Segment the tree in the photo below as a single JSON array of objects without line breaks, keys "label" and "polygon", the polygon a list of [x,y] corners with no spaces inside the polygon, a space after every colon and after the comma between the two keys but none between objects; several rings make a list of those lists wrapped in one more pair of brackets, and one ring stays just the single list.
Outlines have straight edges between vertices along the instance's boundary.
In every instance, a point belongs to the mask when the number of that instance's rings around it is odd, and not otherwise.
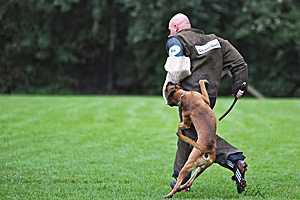
[{"label": "tree", "polygon": [[[169,32],[167,28],[169,20],[174,14],[181,12],[189,16],[193,27],[201,29],[208,33],[213,33],[228,40],[241,52],[249,66],[249,79],[251,84],[268,96],[300,96],[300,83],[298,77],[300,61],[300,46],[299,41],[300,25],[299,18],[300,12],[298,8],[300,3],[295,0],[261,1],[255,0],[236,1],[222,0],[196,0],[172,2],[165,0],[150,1],[130,0],[63,0],[57,1],[35,0],[22,1],[10,0],[0,4],[0,93],[37,93],[64,94],[68,93],[89,94],[161,94],[161,89],[166,73],[163,68],[166,58],[165,44]],[[220,94],[230,94],[230,82],[221,86]]]},{"label": "tree", "polygon": [[299,8],[299,2],[291,0],[269,1],[253,1],[249,0],[244,2],[240,17],[236,19],[235,26],[240,29],[235,33],[235,36],[242,45],[242,49],[244,52],[249,65],[250,82],[267,96],[282,97],[300,96],[300,80],[298,75],[300,72],[300,24],[299,19],[300,15]]}]

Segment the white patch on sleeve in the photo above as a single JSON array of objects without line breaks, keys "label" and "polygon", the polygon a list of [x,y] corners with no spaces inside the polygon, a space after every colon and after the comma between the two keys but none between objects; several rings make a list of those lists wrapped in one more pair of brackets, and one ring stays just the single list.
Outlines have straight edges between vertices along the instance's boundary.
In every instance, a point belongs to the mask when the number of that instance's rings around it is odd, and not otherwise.
[{"label": "white patch on sleeve", "polygon": [[173,45],[169,50],[169,56],[174,56],[178,54],[181,50],[180,46],[176,45]]},{"label": "white patch on sleeve", "polygon": [[197,51],[199,54],[203,54],[213,49],[220,48],[221,48],[221,46],[218,40],[217,39],[213,39],[215,40],[210,41],[203,45],[195,45],[195,47]]}]

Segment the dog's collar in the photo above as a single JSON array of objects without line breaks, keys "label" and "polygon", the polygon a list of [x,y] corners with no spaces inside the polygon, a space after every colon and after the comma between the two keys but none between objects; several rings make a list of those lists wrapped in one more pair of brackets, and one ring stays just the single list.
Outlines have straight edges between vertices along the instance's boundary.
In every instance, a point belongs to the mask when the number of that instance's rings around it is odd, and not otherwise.
[{"label": "dog's collar", "polygon": [[177,105],[180,107],[181,107],[182,102],[181,102],[184,95],[185,95],[186,91],[184,91],[180,97],[179,101]]}]

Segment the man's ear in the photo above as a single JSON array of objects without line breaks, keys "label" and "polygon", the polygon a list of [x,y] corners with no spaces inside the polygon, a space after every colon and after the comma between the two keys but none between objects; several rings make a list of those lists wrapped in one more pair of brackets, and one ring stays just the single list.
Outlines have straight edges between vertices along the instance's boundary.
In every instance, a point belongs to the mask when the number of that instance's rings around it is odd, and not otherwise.
[{"label": "man's ear", "polygon": [[177,33],[179,29],[178,24],[174,24],[174,27],[176,31],[175,32]]}]

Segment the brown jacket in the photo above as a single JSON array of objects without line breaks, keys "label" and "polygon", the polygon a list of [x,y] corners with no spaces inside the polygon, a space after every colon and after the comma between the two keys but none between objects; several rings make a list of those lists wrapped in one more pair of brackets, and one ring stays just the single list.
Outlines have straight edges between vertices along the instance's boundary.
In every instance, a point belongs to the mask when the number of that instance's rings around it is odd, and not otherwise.
[{"label": "brown jacket", "polygon": [[213,34],[205,35],[203,31],[196,29],[192,28],[190,29],[185,29],[179,32],[175,35],[181,42],[183,46],[184,50],[184,55],[190,57],[191,63],[191,70],[192,74],[183,80],[181,82],[182,87],[186,90],[192,91],[191,90],[200,92],[200,88],[197,82],[202,79],[206,79],[210,82],[207,88],[208,93],[211,98],[216,98],[218,91],[221,79],[221,75],[224,68],[228,67],[231,72],[233,76],[233,84],[232,91],[235,95],[240,88],[243,82],[246,82],[248,86],[248,69],[246,64],[243,58],[240,54],[228,41],[216,36]]}]

